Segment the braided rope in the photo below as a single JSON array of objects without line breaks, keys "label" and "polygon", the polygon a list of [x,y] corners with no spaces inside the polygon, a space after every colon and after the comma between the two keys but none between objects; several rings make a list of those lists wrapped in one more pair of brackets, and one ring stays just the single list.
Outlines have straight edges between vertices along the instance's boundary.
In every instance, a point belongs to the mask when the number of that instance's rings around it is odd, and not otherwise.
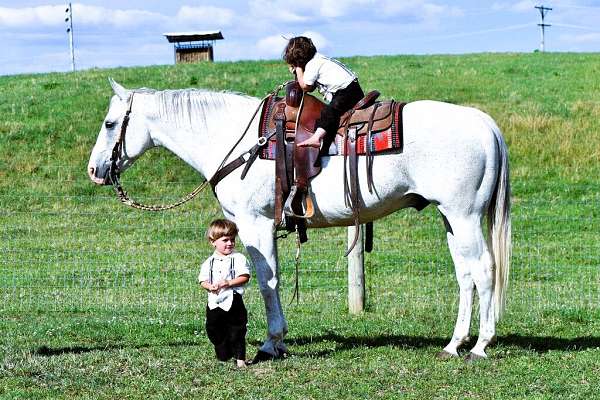
[{"label": "braided rope", "polygon": [[175,208],[189,201],[195,197],[208,185],[209,181],[205,181],[191,192],[176,202],[166,205],[148,205],[140,203],[130,198],[127,193],[123,189],[117,176],[115,179],[111,178],[113,185],[119,199],[122,203],[134,208],[146,211],[163,211]]},{"label": "braided rope", "polygon": [[[173,203],[165,205],[148,205],[140,203],[130,198],[120,183],[118,168],[116,166],[116,161],[120,156],[122,148],[122,140],[124,139],[125,131],[127,125],[125,124],[124,128],[113,150],[113,154],[111,166],[109,172],[109,176],[119,200],[124,204],[137,209],[154,212],[167,210],[175,208],[191,200],[199,194],[211,181],[207,180],[194,189],[194,190],[179,200]],[[262,105],[266,99],[277,94],[288,82],[276,86],[274,90],[262,99],[248,123],[244,132],[224,158],[217,170],[218,171],[221,169],[237,146],[245,136]],[[126,116],[128,120],[131,109],[133,100],[133,92],[129,104],[129,110]]]}]

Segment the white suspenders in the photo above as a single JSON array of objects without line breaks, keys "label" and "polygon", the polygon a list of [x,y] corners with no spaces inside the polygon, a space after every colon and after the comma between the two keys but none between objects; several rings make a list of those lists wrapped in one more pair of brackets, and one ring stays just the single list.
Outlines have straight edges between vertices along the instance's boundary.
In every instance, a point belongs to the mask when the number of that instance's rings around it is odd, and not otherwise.
[{"label": "white suspenders", "polygon": [[323,57],[332,62],[336,64],[344,70],[349,74],[356,77],[356,74],[346,66],[342,63],[336,59],[325,56],[323,56]]}]

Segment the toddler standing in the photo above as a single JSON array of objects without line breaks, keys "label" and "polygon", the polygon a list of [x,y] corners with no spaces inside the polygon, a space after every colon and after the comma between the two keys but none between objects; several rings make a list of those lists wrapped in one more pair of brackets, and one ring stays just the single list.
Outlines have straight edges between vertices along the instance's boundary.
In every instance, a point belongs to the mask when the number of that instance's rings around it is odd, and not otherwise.
[{"label": "toddler standing", "polygon": [[250,273],[245,255],[235,252],[235,241],[238,231],[237,226],[231,221],[224,219],[218,219],[211,223],[207,232],[207,238],[215,249],[213,254],[202,264],[198,278],[200,285],[208,291],[208,299],[206,309],[206,329],[209,339],[214,346],[217,359],[224,362],[234,357],[237,367],[245,367],[246,350],[247,312],[242,297],[244,290],[244,285],[250,280]]}]

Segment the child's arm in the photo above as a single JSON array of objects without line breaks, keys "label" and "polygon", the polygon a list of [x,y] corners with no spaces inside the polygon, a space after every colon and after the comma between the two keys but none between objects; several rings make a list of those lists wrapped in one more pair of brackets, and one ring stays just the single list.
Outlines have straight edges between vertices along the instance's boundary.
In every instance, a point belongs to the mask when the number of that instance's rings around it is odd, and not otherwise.
[{"label": "child's arm", "polygon": [[307,92],[311,92],[315,89],[316,85],[307,85],[304,81],[304,70],[300,67],[295,67],[295,72],[297,80],[299,84],[303,91]]},{"label": "child's arm", "polygon": [[210,284],[209,282],[205,281],[201,281],[200,284],[204,289],[210,292],[213,292],[218,290],[219,289],[218,285]]},{"label": "child's arm", "polygon": [[241,286],[245,284],[249,281],[251,275],[247,274],[243,274],[241,275],[240,275],[234,279],[228,280],[223,280],[219,282],[215,285],[217,289],[234,287]]}]

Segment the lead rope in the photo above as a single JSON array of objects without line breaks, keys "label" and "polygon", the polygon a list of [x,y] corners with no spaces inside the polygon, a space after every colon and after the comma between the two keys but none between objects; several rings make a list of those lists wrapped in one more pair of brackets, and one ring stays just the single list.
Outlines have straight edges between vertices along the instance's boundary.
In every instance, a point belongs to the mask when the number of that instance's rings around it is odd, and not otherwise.
[{"label": "lead rope", "polygon": [[299,305],[299,266],[301,250],[300,234],[296,229],[296,245],[295,266],[295,279],[294,290],[289,306],[293,303],[295,297],[296,300],[296,304]]},{"label": "lead rope", "polygon": [[[168,210],[179,206],[189,201],[198,195],[210,183],[210,179],[208,179],[197,187],[191,192],[176,202],[166,205],[148,205],[140,203],[130,198],[127,193],[123,188],[120,182],[120,174],[116,167],[116,160],[111,159],[111,164],[109,172],[109,176],[119,200],[124,204],[134,208],[146,211],[151,211],[155,212]],[[266,99],[273,95],[276,95],[287,83],[287,82],[278,86],[270,93],[262,99],[251,118],[241,136],[227,154],[217,169],[218,172],[221,169],[235,149],[245,136],[247,132]],[[121,134],[113,150],[113,158],[115,154],[118,148],[119,158],[122,148],[122,144],[125,136],[125,132],[132,106],[134,91],[130,97],[129,109],[126,115],[127,123],[124,118]]]}]

